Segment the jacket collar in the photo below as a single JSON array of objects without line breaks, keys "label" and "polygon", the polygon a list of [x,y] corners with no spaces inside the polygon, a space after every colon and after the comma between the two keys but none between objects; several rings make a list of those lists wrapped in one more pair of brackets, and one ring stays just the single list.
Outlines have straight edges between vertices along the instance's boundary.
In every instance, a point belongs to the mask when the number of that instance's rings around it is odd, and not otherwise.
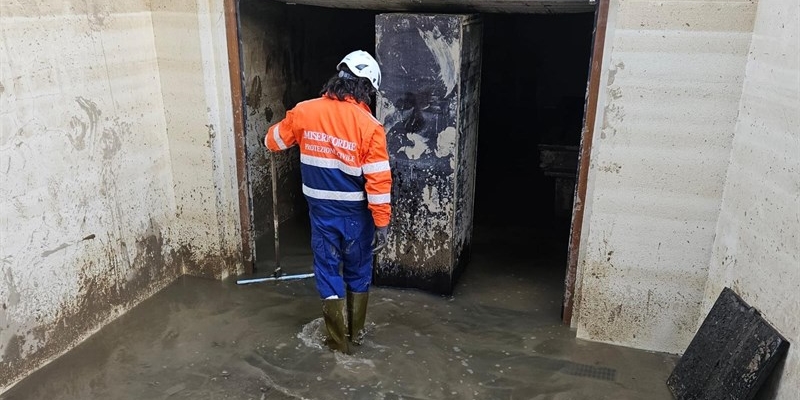
[{"label": "jacket collar", "polygon": [[347,96],[344,100],[348,102],[356,105],[368,112],[371,113],[371,110],[369,106],[365,103],[357,101],[354,97],[350,96]]}]

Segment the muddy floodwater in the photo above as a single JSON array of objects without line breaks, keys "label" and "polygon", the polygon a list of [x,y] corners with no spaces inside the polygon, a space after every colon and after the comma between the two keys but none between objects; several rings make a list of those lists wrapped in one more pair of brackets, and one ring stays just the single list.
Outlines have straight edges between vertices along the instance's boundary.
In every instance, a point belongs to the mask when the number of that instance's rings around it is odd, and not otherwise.
[{"label": "muddy floodwater", "polygon": [[537,399],[672,399],[665,382],[678,357],[575,339],[575,331],[560,323],[564,267],[563,251],[537,253],[512,241],[492,243],[495,233],[476,234],[472,259],[452,296],[441,296],[415,290],[375,287],[371,290],[365,342],[351,356],[332,352],[324,347],[321,305],[311,279],[238,285],[234,279],[222,282],[184,276],[103,329],[70,352],[31,375],[1,396],[1,400],[64,399]]}]

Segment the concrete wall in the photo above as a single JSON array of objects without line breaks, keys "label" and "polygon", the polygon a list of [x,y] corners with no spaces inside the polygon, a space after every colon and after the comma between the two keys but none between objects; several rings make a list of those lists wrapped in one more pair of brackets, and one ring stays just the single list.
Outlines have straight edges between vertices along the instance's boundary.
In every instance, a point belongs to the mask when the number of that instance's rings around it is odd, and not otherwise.
[{"label": "concrete wall", "polygon": [[175,220],[170,229],[171,238],[187,274],[218,278],[244,271],[241,262],[241,240],[231,98],[223,0],[182,0],[165,2],[152,2],[153,40],[158,58],[159,75],[175,191]]},{"label": "concrete wall", "polygon": [[724,287],[730,287],[767,319],[791,344],[778,386],[771,388],[778,398],[796,398],[800,384],[800,298],[797,285],[800,280],[800,25],[800,7],[796,0],[760,0],[758,7],[731,156],[711,258],[708,283],[705,288],[702,316],[706,314]]},{"label": "concrete wall", "polygon": [[238,217],[233,163],[230,100],[221,4],[184,2],[151,11],[150,2],[130,0],[118,2],[25,1],[9,0],[0,6],[0,141],[0,297],[0,390],[63,352],[183,273],[222,277],[240,267]]},{"label": "concrete wall", "polygon": [[673,1],[611,0],[597,119],[594,131],[578,269],[578,283],[574,323],[579,338],[665,352],[682,353],[698,327],[727,168],[729,162],[756,6],[750,1]]}]

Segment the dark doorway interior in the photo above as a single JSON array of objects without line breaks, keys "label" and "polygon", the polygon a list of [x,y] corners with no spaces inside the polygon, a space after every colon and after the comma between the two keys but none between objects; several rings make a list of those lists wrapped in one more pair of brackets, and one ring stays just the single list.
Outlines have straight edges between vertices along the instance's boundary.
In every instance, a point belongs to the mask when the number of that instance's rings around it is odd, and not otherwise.
[{"label": "dark doorway interior", "polygon": [[287,50],[291,53],[288,75],[293,87],[286,101],[287,108],[307,99],[317,97],[322,86],[335,71],[336,66],[345,54],[356,49],[363,49],[374,54],[375,42],[375,28],[374,23],[376,12],[367,10],[340,9],[298,5],[286,5],[289,42],[290,46]]},{"label": "dark doorway interior", "polygon": [[572,202],[577,168],[577,151],[580,142],[595,13],[572,14],[491,14],[483,16],[485,26],[475,209],[475,233],[479,247],[482,232],[503,237],[526,248],[519,256],[534,258],[548,256],[561,274],[565,271]]}]

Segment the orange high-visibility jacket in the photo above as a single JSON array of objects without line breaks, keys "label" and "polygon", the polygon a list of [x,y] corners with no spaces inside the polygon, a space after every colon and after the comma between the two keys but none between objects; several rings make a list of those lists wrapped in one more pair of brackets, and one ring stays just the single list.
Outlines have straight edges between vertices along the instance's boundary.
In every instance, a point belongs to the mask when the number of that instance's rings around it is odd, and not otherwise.
[{"label": "orange high-visibility jacket", "polygon": [[351,98],[344,101],[323,97],[302,102],[287,112],[285,118],[267,130],[265,145],[271,151],[283,150],[299,144],[303,190],[311,211],[320,215],[340,216],[363,210],[365,200],[377,227],[388,226],[391,213],[390,196],[392,180],[386,144],[386,135],[382,124],[373,117],[368,106]]}]

